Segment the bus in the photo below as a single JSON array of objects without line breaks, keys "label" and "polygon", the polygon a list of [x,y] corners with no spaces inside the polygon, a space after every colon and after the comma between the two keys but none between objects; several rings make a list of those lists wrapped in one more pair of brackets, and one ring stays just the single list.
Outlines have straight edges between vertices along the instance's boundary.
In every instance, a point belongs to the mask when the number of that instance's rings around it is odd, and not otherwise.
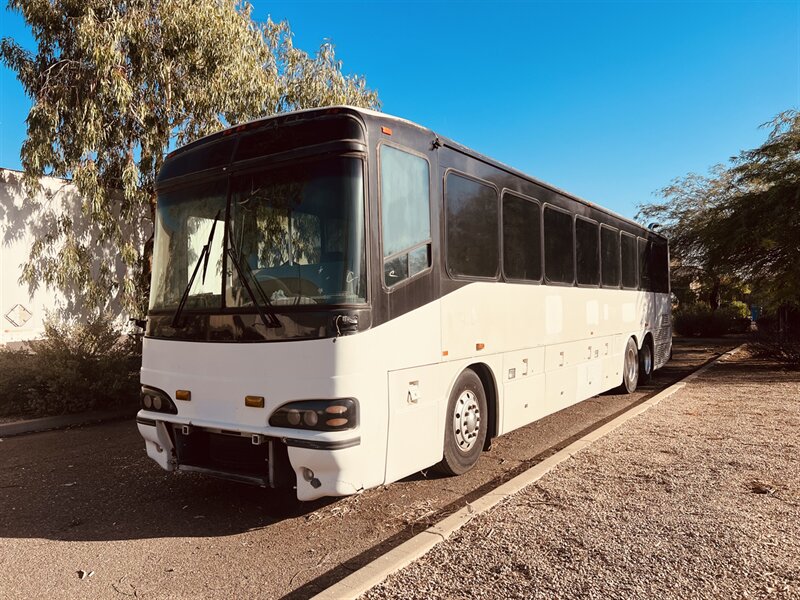
[{"label": "bus", "polygon": [[662,235],[502,164],[412,122],[373,111],[343,106],[299,111],[261,119],[208,136],[169,154],[158,177],[151,293],[145,327],[138,426],[150,458],[167,471],[191,471],[272,488],[294,488],[299,501],[352,494],[398,480],[431,466],[450,476],[467,472],[494,438],[614,387],[630,393],[668,361],[671,351],[668,242]]}]

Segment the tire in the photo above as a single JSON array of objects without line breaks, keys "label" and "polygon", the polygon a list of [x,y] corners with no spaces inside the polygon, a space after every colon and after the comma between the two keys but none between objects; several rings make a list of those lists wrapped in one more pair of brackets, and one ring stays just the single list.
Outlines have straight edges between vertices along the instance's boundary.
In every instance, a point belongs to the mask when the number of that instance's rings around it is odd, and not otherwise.
[{"label": "tire", "polygon": [[654,358],[653,349],[649,339],[646,339],[639,353],[639,374],[638,383],[647,383],[652,379],[654,363]]},{"label": "tire", "polygon": [[481,380],[473,370],[467,368],[459,377],[451,392],[446,413],[443,455],[441,462],[434,466],[434,470],[446,475],[460,475],[471,469],[477,461],[482,451],[487,434],[488,420],[488,411],[485,391]]},{"label": "tire", "polygon": [[632,336],[627,342],[623,357],[623,378],[622,383],[617,390],[619,393],[628,394],[634,393],[638,385],[639,377],[639,354],[636,342]]}]

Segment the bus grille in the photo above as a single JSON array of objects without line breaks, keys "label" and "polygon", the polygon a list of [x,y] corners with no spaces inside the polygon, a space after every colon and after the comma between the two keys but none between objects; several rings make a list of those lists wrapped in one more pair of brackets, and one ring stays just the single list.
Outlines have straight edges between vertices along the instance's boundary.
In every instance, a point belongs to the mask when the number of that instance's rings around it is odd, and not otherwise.
[{"label": "bus grille", "polygon": [[183,434],[182,430],[175,428],[175,446],[178,462],[180,464],[239,474],[269,476],[269,444],[265,443],[258,445],[253,444],[250,437],[210,432],[196,429],[187,435]]},{"label": "bus grille", "polygon": [[665,364],[669,359],[669,355],[670,351],[672,334],[671,317],[669,313],[665,313],[660,316],[660,327],[655,331],[654,340],[654,363],[655,368],[659,368]]}]

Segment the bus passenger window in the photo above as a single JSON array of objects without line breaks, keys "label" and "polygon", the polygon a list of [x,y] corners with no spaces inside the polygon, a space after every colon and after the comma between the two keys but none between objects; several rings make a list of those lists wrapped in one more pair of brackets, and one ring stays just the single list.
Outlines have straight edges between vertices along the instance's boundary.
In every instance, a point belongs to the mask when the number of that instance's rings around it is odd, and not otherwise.
[{"label": "bus passenger window", "polygon": [[602,225],[601,228],[602,284],[605,287],[619,287],[620,283],[620,261],[619,230]]},{"label": "bus passenger window", "polygon": [[503,269],[506,277],[510,279],[533,281],[541,280],[542,271],[541,248],[541,227],[540,206],[538,202],[520,197],[506,192],[503,196],[502,218],[503,226]]},{"label": "bus passenger window", "polygon": [[427,161],[422,158],[386,145],[380,145],[382,237],[384,264],[384,281],[387,286],[392,286],[430,267],[430,244],[429,167]]},{"label": "bus passenger window", "polygon": [[651,260],[652,242],[642,238],[637,238],[638,242],[639,285],[642,290],[650,291],[651,285],[651,275],[650,271],[651,267]]},{"label": "bus passenger window", "polygon": [[598,285],[600,281],[599,226],[594,222],[578,217],[575,222],[576,256],[576,271],[578,284],[593,285]]},{"label": "bus passenger window", "polygon": [[621,237],[622,280],[622,287],[627,288],[636,288],[638,284],[637,281],[637,238],[632,235],[622,232]]},{"label": "bus passenger window", "polygon": [[651,271],[652,291],[659,293],[669,293],[669,257],[667,241],[656,240],[653,244],[651,255]]},{"label": "bus passenger window", "polygon": [[497,194],[493,187],[449,172],[446,179],[446,214],[447,266],[450,274],[476,277],[493,278],[497,275],[499,259],[498,238],[498,217]]},{"label": "bus passenger window", "polygon": [[573,231],[573,220],[572,215],[566,212],[546,205],[544,212],[544,240],[545,274],[548,282],[569,283],[574,283],[574,254]]}]

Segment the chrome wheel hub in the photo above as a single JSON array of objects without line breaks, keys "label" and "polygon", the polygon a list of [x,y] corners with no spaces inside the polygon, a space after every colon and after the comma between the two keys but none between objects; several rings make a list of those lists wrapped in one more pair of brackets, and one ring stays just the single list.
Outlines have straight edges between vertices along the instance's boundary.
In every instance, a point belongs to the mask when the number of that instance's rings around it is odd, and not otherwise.
[{"label": "chrome wheel hub", "polygon": [[476,395],[472,390],[465,390],[457,399],[453,416],[453,429],[455,440],[460,450],[467,453],[476,443],[480,429],[481,417]]},{"label": "chrome wheel hub", "polygon": [[628,382],[632,382],[637,378],[638,360],[637,351],[635,345],[631,344],[627,348],[625,360],[625,377]]}]

